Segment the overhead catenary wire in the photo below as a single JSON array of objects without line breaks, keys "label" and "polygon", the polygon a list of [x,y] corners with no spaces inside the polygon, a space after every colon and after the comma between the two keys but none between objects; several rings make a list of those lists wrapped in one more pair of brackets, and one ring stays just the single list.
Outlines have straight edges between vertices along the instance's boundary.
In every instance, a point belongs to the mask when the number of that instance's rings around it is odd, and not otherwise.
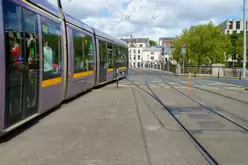
[{"label": "overhead catenary wire", "polygon": [[[160,14],[156,14],[157,12],[158,7],[159,3],[159,0],[157,2],[156,10],[155,10],[155,14],[149,19],[151,20],[155,20],[159,15]],[[173,3],[168,7],[163,11],[167,11],[166,12],[168,11],[178,3],[182,0],[178,0]],[[150,22],[150,21],[149,20],[149,22]]]},{"label": "overhead catenary wire", "polygon": [[122,15],[125,17],[126,15],[121,12],[120,9],[119,9],[108,0],[105,0],[115,9]]}]

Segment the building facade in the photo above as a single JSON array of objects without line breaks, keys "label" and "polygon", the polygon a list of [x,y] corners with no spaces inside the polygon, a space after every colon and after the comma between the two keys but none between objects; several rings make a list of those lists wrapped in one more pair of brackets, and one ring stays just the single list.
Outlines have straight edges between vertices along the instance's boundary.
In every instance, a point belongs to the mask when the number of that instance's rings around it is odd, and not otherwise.
[{"label": "building facade", "polygon": [[[219,25],[219,26],[223,31],[226,34],[240,33],[241,32],[244,30],[244,26],[243,25],[244,21],[242,20],[226,20]],[[246,22],[246,32],[247,30],[247,20]]]},{"label": "building facade", "polygon": [[[229,34],[233,34],[238,33],[238,34],[244,31],[244,27],[243,25],[244,21],[242,20],[236,20],[232,19],[234,20],[226,20],[219,25],[219,27],[223,30],[224,34],[228,35]],[[233,62],[233,66],[235,61],[236,62],[238,61],[236,57],[234,56],[227,56],[225,52],[226,60],[228,62]],[[248,21],[246,21],[246,32],[248,28]],[[235,55],[238,56],[238,55],[239,54]]]},{"label": "building facade", "polygon": [[139,67],[143,66],[143,50],[148,47],[149,47],[149,38],[130,38],[126,39],[121,39],[127,42],[129,49],[129,67]]},{"label": "building facade", "polygon": [[160,37],[159,40],[159,46],[163,47],[162,48],[161,52],[164,59],[164,61],[169,61],[169,59],[171,59],[173,48],[173,44],[172,42],[176,39],[173,37]]},{"label": "building facade", "polygon": [[162,62],[163,62],[162,54],[161,52],[162,48],[154,46],[155,47],[145,48],[143,51],[143,65],[144,67],[147,63],[148,65],[151,64],[158,64]]}]

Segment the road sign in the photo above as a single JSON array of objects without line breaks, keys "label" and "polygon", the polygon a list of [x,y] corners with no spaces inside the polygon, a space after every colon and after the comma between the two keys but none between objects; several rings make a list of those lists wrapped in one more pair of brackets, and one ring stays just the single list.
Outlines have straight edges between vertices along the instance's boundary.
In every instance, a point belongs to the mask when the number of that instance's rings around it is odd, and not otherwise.
[{"label": "road sign", "polygon": [[182,48],[182,55],[185,56],[186,54],[186,48]]}]

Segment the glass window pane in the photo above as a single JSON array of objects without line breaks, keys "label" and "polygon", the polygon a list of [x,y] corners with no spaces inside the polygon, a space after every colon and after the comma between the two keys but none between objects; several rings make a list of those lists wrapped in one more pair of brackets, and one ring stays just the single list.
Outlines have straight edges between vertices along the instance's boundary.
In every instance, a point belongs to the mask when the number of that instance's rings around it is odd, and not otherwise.
[{"label": "glass window pane", "polygon": [[24,63],[23,50],[23,38],[22,19],[22,15],[21,8],[13,3],[9,1],[3,0],[3,18],[4,22],[5,42],[5,46],[6,68],[6,77],[7,81],[6,85],[7,89],[6,109],[7,125],[10,125],[21,119],[22,115],[22,105],[23,83],[23,74],[24,68],[23,61]]},{"label": "glass window pane", "polygon": [[[36,103],[37,101],[39,85],[39,61],[40,63],[39,56],[39,47],[38,28],[38,23],[37,14],[28,10],[24,9],[23,11],[24,17],[24,26],[25,36],[26,56],[28,61],[29,71],[28,69],[27,92],[27,106],[29,107],[33,107],[37,105]],[[30,113],[32,112],[28,112],[26,113]]]},{"label": "glass window pane", "polygon": [[100,43],[100,66],[101,66],[105,67],[101,69],[106,69],[107,67],[107,63],[108,65],[107,60],[107,53],[106,55],[107,51],[106,42],[102,41],[98,42]]},{"label": "glass window pane", "polygon": [[112,50],[113,52],[112,48],[112,44],[111,43],[107,43],[108,55],[108,68],[113,68],[113,53]]},{"label": "glass window pane", "polygon": [[73,30],[73,36],[74,52],[74,73],[76,73],[83,72],[84,70],[84,50],[83,52],[84,46],[83,39],[85,35],[76,31]]},{"label": "glass window pane", "polygon": [[118,46],[117,45],[113,45],[113,62],[116,67],[118,65],[116,65],[118,61],[118,55],[119,57],[118,50]]},{"label": "glass window pane", "polygon": [[61,37],[60,24],[57,23],[44,17],[41,17],[42,30],[43,42],[42,41],[43,47],[43,56],[44,54],[43,61],[44,59],[43,68],[44,69],[43,76],[43,80],[51,79],[53,78],[60,77],[61,75],[62,58],[61,51]]},{"label": "glass window pane", "polygon": [[73,30],[73,34],[74,50],[74,73],[77,73],[87,71],[92,71],[94,68],[94,54],[93,41],[92,37],[86,35],[77,31]]},{"label": "glass window pane", "polygon": [[84,39],[84,46],[85,44],[84,48],[85,62],[85,69],[88,71],[92,71],[94,68],[94,53],[92,37],[88,36],[87,35]]}]

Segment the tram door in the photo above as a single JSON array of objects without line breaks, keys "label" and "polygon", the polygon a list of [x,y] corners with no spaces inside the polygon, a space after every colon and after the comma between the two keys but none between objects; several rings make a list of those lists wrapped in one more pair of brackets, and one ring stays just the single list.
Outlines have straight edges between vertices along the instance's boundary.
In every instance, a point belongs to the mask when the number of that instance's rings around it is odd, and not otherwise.
[{"label": "tram door", "polygon": [[99,76],[99,83],[105,82],[107,77],[107,70],[108,66],[107,55],[107,46],[105,41],[103,41],[99,40],[99,45],[100,51],[99,49],[100,57],[100,61]]},{"label": "tram door", "polygon": [[14,124],[28,117],[37,112],[37,108],[39,83],[39,75],[38,38],[38,23],[37,14],[30,11],[22,8],[9,1],[3,1],[3,14],[5,37],[5,46],[6,68],[6,80],[5,123],[5,128]]}]

